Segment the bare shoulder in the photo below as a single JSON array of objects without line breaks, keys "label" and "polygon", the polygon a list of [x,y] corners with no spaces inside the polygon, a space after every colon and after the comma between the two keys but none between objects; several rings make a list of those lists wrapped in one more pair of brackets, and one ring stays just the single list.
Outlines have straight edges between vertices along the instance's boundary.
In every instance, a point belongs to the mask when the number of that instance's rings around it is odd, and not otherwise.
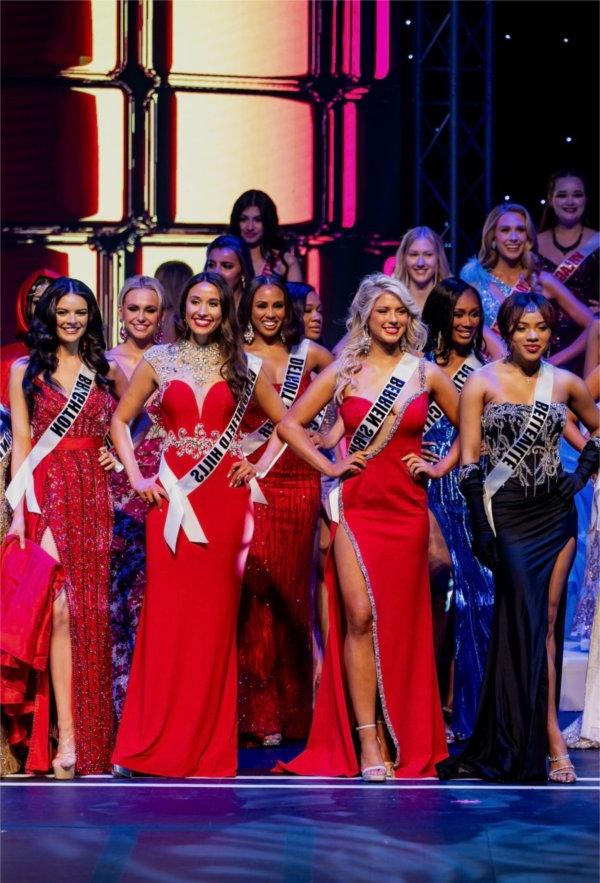
[{"label": "bare shoulder", "polygon": [[15,360],[12,364],[10,368],[10,378],[23,379],[29,360],[29,356],[22,356]]},{"label": "bare shoulder", "polygon": [[318,366],[324,368],[333,361],[333,357],[329,351],[323,346],[313,341],[309,342],[308,359],[308,369],[311,370],[313,366]]}]

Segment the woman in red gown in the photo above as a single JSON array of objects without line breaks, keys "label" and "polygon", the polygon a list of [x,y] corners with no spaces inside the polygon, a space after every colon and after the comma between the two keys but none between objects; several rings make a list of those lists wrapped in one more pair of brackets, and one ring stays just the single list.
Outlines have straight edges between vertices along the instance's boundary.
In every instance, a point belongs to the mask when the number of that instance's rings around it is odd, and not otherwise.
[{"label": "woman in red gown", "polygon": [[[435,365],[410,353],[422,349],[426,335],[413,300],[401,282],[379,273],[364,278],[351,306],[348,340],[338,360],[324,371],[282,421],[277,432],[301,456],[328,476],[344,479],[339,489],[339,523],[333,525],[331,547],[326,572],[329,601],[329,632],[321,681],[307,748],[299,757],[279,769],[306,775],[355,775],[360,769],[365,781],[383,781],[387,777],[410,778],[435,775],[435,763],[447,754],[434,659],[428,574],[428,518],[426,489],[418,476],[440,477],[457,461],[457,449],[433,467],[417,456],[431,396],[455,425],[458,417],[458,396],[449,378]],[[338,401],[348,443],[384,388],[392,388],[379,429],[368,442],[334,465],[313,447],[304,427],[333,396]],[[359,739],[359,760],[352,731],[355,724]],[[404,385],[390,386],[397,371]],[[336,517],[335,495],[331,514]]]},{"label": "woman in red gown", "polygon": [[62,564],[67,577],[65,588],[55,599],[50,650],[50,670],[58,720],[59,746],[53,765],[57,777],[70,779],[76,770],[85,775],[109,770],[113,739],[111,646],[109,612],[109,564],[112,533],[112,503],[106,471],[113,467],[114,461],[103,446],[114,404],[107,383],[114,379],[119,394],[126,384],[119,368],[105,358],[101,317],[93,293],[78,280],[62,277],[53,282],[42,297],[30,326],[30,358],[17,361],[11,370],[10,395],[13,435],[12,478],[32,449],[65,407],[83,365],[95,372],[92,388],[80,411],[57,445],[36,466],[32,477],[40,514],[26,509],[23,498],[16,504],[10,532],[31,539]]},{"label": "woman in red gown", "polygon": [[[177,483],[208,453],[229,424],[248,388],[246,359],[240,345],[231,289],[218,274],[202,273],[191,278],[183,290],[177,325],[180,338],[173,344],[153,347],[145,353],[113,417],[112,436],[132,485],[142,498],[153,504],[147,519],[147,582],[129,682],[113,760],[118,768],[171,777],[235,775],[237,764],[237,662],[236,629],[241,578],[254,526],[248,482],[254,478],[255,468],[242,458],[237,436],[207,478],[188,495],[180,528],[173,533],[169,524],[180,498]],[[159,476],[142,478],[126,427],[157,389],[159,393],[161,420],[166,432]],[[260,370],[253,393],[270,420],[277,421],[284,411],[281,401]]]},{"label": "woman in red gown", "polygon": [[[313,552],[320,501],[319,473],[289,450],[285,450],[261,484],[269,505],[256,510],[254,535],[244,575],[239,627],[240,692],[239,699],[240,732],[269,745],[278,745],[283,737],[297,740],[306,738],[312,713],[313,683],[312,635],[313,613],[312,585],[314,574]],[[258,276],[240,301],[239,316],[248,352],[260,357],[267,376],[281,395],[291,352],[296,353],[302,329],[285,284],[279,277]],[[305,356],[297,394],[302,394],[310,384],[310,372],[322,370],[333,360],[329,352],[315,342],[304,341]],[[251,403],[244,422],[244,431],[254,433],[267,419],[259,404]],[[255,462],[265,448],[262,444],[249,457]]]}]

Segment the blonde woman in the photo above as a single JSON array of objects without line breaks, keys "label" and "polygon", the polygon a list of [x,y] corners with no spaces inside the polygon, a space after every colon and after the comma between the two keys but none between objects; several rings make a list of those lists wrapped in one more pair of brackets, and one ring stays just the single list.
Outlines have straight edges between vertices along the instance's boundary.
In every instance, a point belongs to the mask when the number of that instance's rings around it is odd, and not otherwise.
[{"label": "blonde woman", "polygon": [[[115,514],[111,559],[111,589],[110,598],[113,675],[113,700],[116,718],[120,718],[125,697],[146,582],[146,518],[151,506],[134,492],[124,471],[111,474],[111,484]],[[119,294],[119,315],[121,322],[121,342],[107,354],[118,364],[128,381],[148,350],[160,340],[165,300],[163,287],[157,278],[138,275],[127,278]],[[143,476],[147,477],[157,474],[164,432],[159,418],[160,410],[158,395],[154,394],[146,404],[143,419],[136,421],[132,427],[137,463]]]},{"label": "blonde woman", "polygon": [[505,203],[497,206],[488,214],[483,227],[481,245],[478,255],[470,260],[461,270],[460,277],[479,291],[483,305],[486,327],[484,335],[488,351],[493,358],[499,358],[506,354],[497,332],[496,318],[501,303],[513,292],[530,290],[543,295],[554,303],[580,330],[573,342],[563,347],[559,337],[553,340],[553,353],[549,360],[556,365],[564,365],[585,352],[588,330],[593,318],[591,311],[582,303],[553,275],[539,268],[537,234],[529,212],[521,205],[514,203]]},{"label": "blonde woman", "polygon": [[407,231],[401,241],[392,265],[389,269],[391,274],[406,286],[418,309],[422,312],[429,293],[438,282],[450,275],[450,271],[440,236],[427,226],[418,226]]},{"label": "blonde woman", "polygon": [[[366,782],[434,775],[435,760],[447,754],[434,660],[428,570],[428,510],[424,477],[438,478],[457,462],[457,447],[434,466],[417,455],[431,397],[455,426],[458,418],[458,395],[451,381],[438,366],[419,357],[427,336],[415,302],[402,282],[380,273],[364,278],[350,308],[348,340],[338,360],[324,370],[284,418],[277,432],[299,456],[328,476],[342,480],[331,496],[332,538],[326,570],[329,610],[329,630],[322,676],[307,748],[298,758],[281,768],[298,774],[355,776],[360,769]],[[305,428],[333,397],[339,405],[349,452],[346,458],[334,464],[316,449]],[[359,757],[355,749],[354,730],[359,740]]]}]

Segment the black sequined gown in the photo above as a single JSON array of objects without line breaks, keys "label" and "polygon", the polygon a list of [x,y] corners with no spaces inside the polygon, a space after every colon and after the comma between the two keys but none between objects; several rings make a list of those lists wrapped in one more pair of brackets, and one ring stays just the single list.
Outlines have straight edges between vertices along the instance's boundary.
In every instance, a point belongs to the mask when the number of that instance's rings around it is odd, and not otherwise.
[{"label": "black sequined gown", "polygon": [[[473,777],[503,781],[546,782],[548,683],[546,646],[549,582],[558,555],[571,537],[576,538],[577,517],[573,501],[565,499],[558,490],[558,477],[562,474],[557,445],[566,419],[566,405],[553,403],[541,435],[516,472],[493,497],[492,505],[500,562],[495,574],[496,589],[494,615],[488,657],[472,736],[460,754],[438,764],[440,778]],[[523,431],[529,416],[530,406],[505,403],[487,405],[483,417],[483,429],[490,470]],[[562,593],[555,627],[556,645],[556,700],[559,704],[566,592]]]}]

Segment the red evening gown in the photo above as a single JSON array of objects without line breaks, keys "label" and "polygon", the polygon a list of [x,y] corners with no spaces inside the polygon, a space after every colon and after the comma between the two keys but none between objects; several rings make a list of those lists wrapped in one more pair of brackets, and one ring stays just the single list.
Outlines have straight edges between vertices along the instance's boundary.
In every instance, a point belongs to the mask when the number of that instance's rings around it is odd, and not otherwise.
[{"label": "red evening gown", "polygon": [[[241,579],[252,531],[252,510],[248,487],[230,488],[227,473],[239,455],[231,453],[223,458],[210,477],[188,497],[209,542],[193,544],[181,529],[173,555],[163,535],[168,501],[148,512],[146,541],[147,555],[146,587],[127,692],[113,762],[142,773],[172,777],[235,776],[237,765],[237,662],[236,629]],[[225,380],[209,386],[200,409],[192,386],[181,367],[186,343],[155,347],[145,356],[159,375],[161,396],[161,422],[166,432],[164,457],[177,478],[185,475],[226,427],[237,404]]]},{"label": "red evening gown", "polygon": [[[290,763],[277,765],[279,770],[302,775],[353,776],[359,772],[354,716],[349,699],[343,659],[344,632],[343,609],[331,550],[336,530],[346,529],[365,580],[373,613],[373,633],[379,698],[387,728],[395,748],[396,778],[435,776],[435,763],[447,755],[433,650],[431,604],[428,577],[428,521],[426,488],[411,479],[402,458],[407,453],[420,450],[422,432],[428,409],[428,397],[425,390],[410,397],[399,412],[387,437],[370,453],[366,471],[341,483],[340,494],[340,525],[333,525],[332,542],[326,568],[330,630],[311,730],[305,751]],[[368,411],[372,402],[357,395],[345,398],[340,410],[345,426],[347,443]]]},{"label": "red evening gown", "polygon": [[[313,616],[312,581],[314,570],[314,539],[320,504],[320,474],[287,448],[260,485],[269,505],[257,507],[255,514],[255,529],[243,581],[239,626],[239,710],[240,732],[260,739],[269,734],[282,733],[285,738],[294,740],[305,739],[309,729],[312,711],[312,638]],[[253,401],[247,411],[243,431],[252,432],[267,419]],[[300,397],[311,381],[306,374],[302,379],[298,393]],[[248,459],[257,461],[265,449],[261,448]]]},{"label": "red evening gown", "polygon": [[[108,430],[114,404],[107,389],[94,386],[81,412],[56,448],[40,462],[34,473],[35,491],[42,515],[27,513],[27,536],[40,544],[46,530],[51,532],[67,577],[66,588],[69,611],[73,666],[72,699],[78,774],[102,773],[109,769],[114,733],[112,701],[112,676],[109,607],[109,566],[113,521],[113,513],[108,474],[98,463],[99,449]],[[65,406],[65,396],[58,390],[41,381],[35,381],[39,389],[35,396],[32,418],[33,444]]]}]

